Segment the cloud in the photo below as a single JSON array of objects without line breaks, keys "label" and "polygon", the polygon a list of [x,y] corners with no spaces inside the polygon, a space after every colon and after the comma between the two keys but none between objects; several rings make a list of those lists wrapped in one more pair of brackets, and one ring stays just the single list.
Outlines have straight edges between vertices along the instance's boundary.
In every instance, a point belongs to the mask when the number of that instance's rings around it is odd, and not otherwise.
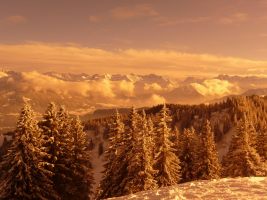
[{"label": "cloud", "polygon": [[115,98],[116,96],[115,92],[120,93],[125,93],[125,89],[118,87],[119,82],[114,83],[107,79],[100,80],[94,81],[94,80],[86,82],[82,81],[72,82],[62,80],[46,75],[40,73],[35,71],[30,72],[22,72],[22,81],[17,84],[12,78],[12,84],[19,86],[22,91],[30,91],[32,90],[36,92],[47,92],[52,91],[59,95],[67,96],[72,95],[79,95],[92,98],[92,100],[97,100],[105,98]]},{"label": "cloud", "polygon": [[28,90],[32,90],[32,89],[37,92],[41,92],[41,91],[45,92],[49,91],[53,91],[60,95],[68,95],[68,93],[79,94],[86,96],[90,88],[89,84],[80,82],[68,82],[58,79],[33,71],[34,72],[22,72],[22,81],[21,88],[26,91]]},{"label": "cloud", "polygon": [[[260,84],[254,77],[242,79],[239,77],[220,76],[219,78],[207,79],[202,79],[203,81],[196,82],[194,78],[191,82],[186,83],[182,81],[178,84],[171,84],[172,80],[168,79],[162,79],[157,83],[153,83],[150,77],[141,75],[139,81],[134,81],[115,79],[109,76],[102,77],[96,80],[91,80],[85,79],[82,81],[75,81],[75,79],[67,81],[37,72],[8,72],[6,77],[0,78],[0,91],[5,91],[2,98],[9,99],[15,98],[20,99],[23,95],[23,99],[28,98],[32,100],[37,99],[42,102],[54,100],[68,104],[77,103],[82,109],[102,106],[107,107],[126,107],[134,105],[138,107],[160,104],[164,102],[181,103],[199,103],[216,98],[234,94],[240,94],[251,88],[263,88],[266,80],[261,78]],[[165,81],[169,81],[167,85]],[[197,91],[200,95],[194,92]]]},{"label": "cloud", "polygon": [[119,87],[121,94],[125,96],[130,97],[134,96],[134,91],[135,87],[134,82],[132,82],[123,80],[119,82]]},{"label": "cloud", "polygon": [[204,96],[223,96],[231,94],[238,94],[239,90],[239,87],[231,83],[226,80],[213,79],[209,79],[200,84],[198,83],[193,83],[191,84],[198,92]]},{"label": "cloud", "polygon": [[[8,90],[10,92],[4,93],[7,95],[14,95],[15,90],[17,95],[23,94],[23,102],[27,99],[30,100],[36,96],[40,96],[40,98],[46,97],[51,99],[59,97],[63,101],[69,102],[69,99],[76,99],[85,103],[89,109],[93,106],[107,106],[111,107],[118,106],[122,107],[134,105],[139,106],[149,106],[165,102],[165,98],[161,95],[153,93],[155,91],[150,91],[144,94],[139,90],[135,88],[136,81],[128,81],[124,80],[120,81],[113,81],[107,77],[102,79],[96,80],[74,81],[67,81],[34,71],[29,72],[13,73],[6,74],[6,78],[1,80],[0,89]],[[84,105],[81,105],[82,109],[84,109]],[[88,101],[91,105],[88,107]]]},{"label": "cloud", "polygon": [[223,16],[220,20],[219,19],[220,23],[228,25],[231,24],[239,23],[244,22],[248,20],[248,14],[246,13],[240,12],[236,12],[238,13],[235,13],[231,15],[224,17]]},{"label": "cloud", "polygon": [[0,70],[0,78],[7,77],[8,76],[5,72],[1,72]]},{"label": "cloud", "polygon": [[155,91],[161,91],[163,89],[159,84],[155,83],[149,84],[145,83],[144,90],[152,91],[150,90]]},{"label": "cloud", "polygon": [[241,12],[237,12],[226,16],[220,16],[216,17],[206,16],[199,16],[185,17],[173,18],[160,15],[158,15],[152,19],[160,26],[172,26],[184,24],[198,24],[208,22],[213,22],[217,23],[219,22],[220,24],[227,25],[245,22],[249,19],[249,15],[247,13]]},{"label": "cloud", "polygon": [[89,21],[93,23],[96,23],[101,21],[103,19],[99,16],[91,15],[93,16],[89,16]]},{"label": "cloud", "polygon": [[110,13],[113,18],[119,20],[126,20],[135,18],[146,17],[157,16],[158,14],[158,13],[151,5],[145,4],[139,4],[141,5],[131,6],[125,6],[117,7],[111,10]]},{"label": "cloud", "polygon": [[10,24],[22,24],[27,22],[27,18],[21,15],[11,15],[13,16],[8,16],[7,19],[6,17],[4,21]]},{"label": "cloud", "polygon": [[157,105],[160,104],[166,103],[166,99],[165,99],[162,94],[162,96],[160,95],[151,93],[151,94],[147,96],[139,98],[137,98],[131,101],[126,101],[125,100],[124,105],[134,105],[138,107],[151,106]]},{"label": "cloud", "polygon": [[[119,81],[112,81],[109,79],[105,79],[86,81],[78,81],[76,82],[66,81],[56,78],[34,71],[30,72],[22,72],[22,80],[19,84],[19,87],[24,91],[34,90],[36,92],[47,92],[52,91],[60,95],[66,96],[71,95],[81,95],[87,97],[93,98],[92,100],[117,99],[131,97],[135,96],[135,90],[134,92],[135,87],[134,82],[126,81],[125,80]],[[14,85],[14,79],[13,82]]]},{"label": "cloud", "polygon": [[174,19],[167,17],[160,16],[154,19],[160,26],[172,26],[182,24],[191,24],[207,22],[211,20],[211,18],[210,17],[202,16],[198,17],[182,18],[178,19]]},{"label": "cloud", "polygon": [[206,54],[201,54],[185,53],[177,51],[170,51],[150,49],[144,50],[130,49],[111,51],[73,45],[37,43],[27,43],[25,44],[0,44],[0,64],[12,70],[27,71],[32,71],[34,70],[42,72],[53,71],[78,73],[82,72],[89,73],[110,73],[131,74],[129,73],[146,74],[154,73],[158,74],[178,77],[182,77],[190,75],[195,76],[214,76],[220,74],[247,75],[255,69],[251,75],[261,74],[267,68],[267,61],[263,60],[254,60],[232,57],[228,57]]},{"label": "cloud", "polygon": [[159,95],[155,94],[153,94],[148,101],[148,103],[151,107],[151,105],[155,105],[159,104],[166,103],[166,102],[165,98]]}]

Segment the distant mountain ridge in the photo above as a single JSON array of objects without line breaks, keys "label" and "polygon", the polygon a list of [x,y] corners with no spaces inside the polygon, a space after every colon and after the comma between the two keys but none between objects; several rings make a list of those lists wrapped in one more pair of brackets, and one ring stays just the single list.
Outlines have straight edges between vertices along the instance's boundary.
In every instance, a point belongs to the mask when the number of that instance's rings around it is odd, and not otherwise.
[{"label": "distant mountain ridge", "polygon": [[135,82],[140,81],[153,82],[168,82],[169,80],[168,78],[161,76],[153,74],[144,75],[130,74],[125,75],[121,74],[94,74],[90,75],[85,73],[76,74],[70,73],[63,73],[51,72],[47,72],[43,74],[56,78],[66,81],[76,81],[95,80],[100,80],[107,79],[113,81],[122,81],[122,80]]},{"label": "distant mountain ridge", "polygon": [[245,95],[258,94],[262,95],[267,94],[267,77],[247,77],[222,75],[212,78],[192,77],[188,77],[183,80],[152,74],[143,75],[131,74],[90,74],[82,73],[78,74],[50,72],[45,73],[33,72],[28,72],[6,71],[2,70],[0,73],[0,131],[7,130],[14,125],[17,114],[24,103],[29,102],[38,113],[42,113],[46,108],[47,104],[52,101],[58,104],[64,105],[69,109],[72,114],[77,114],[82,116],[100,109],[129,107],[133,106],[140,107],[156,105],[164,102],[178,104],[197,104],[211,102],[215,99],[219,99],[231,95]]}]

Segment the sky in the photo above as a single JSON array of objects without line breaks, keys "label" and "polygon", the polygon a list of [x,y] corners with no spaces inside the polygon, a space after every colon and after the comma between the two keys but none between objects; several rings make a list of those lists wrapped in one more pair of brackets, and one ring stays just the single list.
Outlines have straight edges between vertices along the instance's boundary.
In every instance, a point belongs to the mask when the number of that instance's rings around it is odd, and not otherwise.
[{"label": "sky", "polygon": [[132,73],[143,74],[154,73],[172,76],[213,76],[219,74],[246,75],[267,75],[267,0],[118,0],[0,0],[0,68],[21,71],[38,71],[42,72],[51,71],[79,73]]}]

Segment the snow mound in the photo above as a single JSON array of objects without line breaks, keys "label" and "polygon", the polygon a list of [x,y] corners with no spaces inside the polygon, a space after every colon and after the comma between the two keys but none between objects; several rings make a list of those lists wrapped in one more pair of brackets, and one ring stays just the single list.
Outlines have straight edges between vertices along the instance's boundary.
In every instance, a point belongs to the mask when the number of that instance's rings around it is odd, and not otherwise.
[{"label": "snow mound", "polygon": [[162,188],[154,191],[146,191],[137,193],[122,197],[112,198],[114,200],[129,200],[127,199],[136,200],[182,200],[186,199],[198,200],[205,199],[214,200],[212,199],[221,200],[225,199],[230,200],[267,200],[267,189],[266,191],[267,183],[267,177],[247,177],[245,178],[227,178],[218,180],[204,181],[199,181],[191,182],[174,186]]}]

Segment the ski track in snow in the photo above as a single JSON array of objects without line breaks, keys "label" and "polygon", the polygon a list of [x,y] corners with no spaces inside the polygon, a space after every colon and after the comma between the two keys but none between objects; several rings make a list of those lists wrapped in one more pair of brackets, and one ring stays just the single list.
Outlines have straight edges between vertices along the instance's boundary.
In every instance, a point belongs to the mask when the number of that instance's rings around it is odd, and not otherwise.
[{"label": "ski track in snow", "polygon": [[167,187],[163,188],[153,191],[146,191],[122,197],[112,198],[110,199],[117,200],[185,200],[189,199],[196,200],[251,200],[267,200],[267,177],[247,177],[245,178],[226,178],[217,180],[205,181],[198,181],[186,183],[175,186]]}]

